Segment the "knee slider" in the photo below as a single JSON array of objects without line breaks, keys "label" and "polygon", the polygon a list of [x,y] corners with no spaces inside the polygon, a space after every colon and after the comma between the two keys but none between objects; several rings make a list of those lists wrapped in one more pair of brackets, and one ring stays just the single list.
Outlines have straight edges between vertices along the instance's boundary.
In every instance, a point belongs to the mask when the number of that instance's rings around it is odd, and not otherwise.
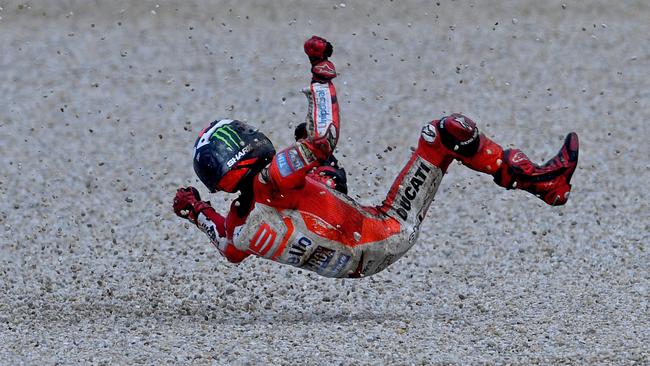
[{"label": "knee slider", "polygon": [[463,156],[472,156],[478,151],[480,143],[480,138],[478,129],[473,121],[469,118],[461,114],[452,114],[442,118],[438,121],[438,128],[442,144],[451,151]]}]

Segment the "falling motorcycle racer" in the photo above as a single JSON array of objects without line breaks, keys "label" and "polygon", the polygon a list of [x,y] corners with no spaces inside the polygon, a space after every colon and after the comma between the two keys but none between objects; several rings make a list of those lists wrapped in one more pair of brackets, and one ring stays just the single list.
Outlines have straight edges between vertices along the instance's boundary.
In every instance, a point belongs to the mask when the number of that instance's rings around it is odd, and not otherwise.
[{"label": "falling motorcycle racer", "polygon": [[550,205],[566,204],[571,187],[570,181],[578,160],[578,136],[574,133],[569,134],[558,154],[544,165],[536,165],[519,149],[504,149],[481,133],[471,119],[461,114],[452,114],[430,122],[422,128],[417,147],[391,187],[382,205],[374,207],[360,205],[347,196],[345,174],[332,155],[340,135],[339,109],[333,80],[336,76],[335,66],[328,59],[332,53],[331,43],[316,35],[305,42],[304,49],[311,63],[312,81],[306,93],[309,102],[306,123],[296,129],[296,144],[277,153],[269,139],[255,128],[237,120],[224,119],[215,121],[201,132],[194,146],[194,170],[210,191],[240,192],[225,217],[216,212],[209,203],[201,200],[198,192],[194,187],[179,188],[172,205],[176,214],[191,221],[207,234],[212,242],[229,261],[237,263],[252,255],[310,270],[327,277],[361,277],[378,273],[404,255],[417,241],[420,226],[450,163],[455,160],[474,170],[492,175],[496,184],[509,189],[521,189],[532,193]]}]

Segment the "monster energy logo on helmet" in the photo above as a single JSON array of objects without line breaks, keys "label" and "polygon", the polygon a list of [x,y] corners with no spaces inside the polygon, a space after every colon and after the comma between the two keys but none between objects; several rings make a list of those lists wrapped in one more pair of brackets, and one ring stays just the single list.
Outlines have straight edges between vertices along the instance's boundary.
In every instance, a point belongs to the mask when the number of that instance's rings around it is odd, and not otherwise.
[{"label": "monster energy logo on helmet", "polygon": [[241,139],[238,133],[228,124],[222,126],[217,129],[212,133],[211,138],[215,137],[224,143],[230,150],[235,150],[239,149],[243,141]]},{"label": "monster energy logo on helmet", "polygon": [[[211,191],[215,191],[220,180],[234,168],[243,169],[248,172],[255,173],[268,164],[276,153],[271,142],[265,135],[252,126],[240,121],[229,119],[222,119],[213,122],[201,132],[194,146],[194,169],[198,177]],[[245,164],[238,166],[240,162],[245,160]]]}]

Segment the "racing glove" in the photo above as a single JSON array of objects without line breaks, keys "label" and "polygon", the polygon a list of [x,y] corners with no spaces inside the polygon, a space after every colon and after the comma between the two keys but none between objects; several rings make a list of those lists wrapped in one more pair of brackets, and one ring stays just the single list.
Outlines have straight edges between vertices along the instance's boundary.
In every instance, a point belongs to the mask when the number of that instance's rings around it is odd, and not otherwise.
[{"label": "racing glove", "polygon": [[304,50],[308,57],[312,66],[311,70],[312,74],[312,82],[326,83],[337,76],[334,64],[327,59],[332,55],[333,49],[332,44],[323,38],[317,36],[313,36],[304,43]]},{"label": "racing glove", "polygon": [[326,61],[328,57],[332,56],[333,50],[332,44],[325,39],[314,35],[304,43],[304,50],[313,66],[323,61]]},{"label": "racing glove", "polygon": [[193,187],[190,186],[185,188],[179,188],[176,193],[173,203],[173,210],[177,216],[187,219],[197,225],[197,220],[200,213],[209,208],[212,208],[209,202],[201,201],[199,192]]}]

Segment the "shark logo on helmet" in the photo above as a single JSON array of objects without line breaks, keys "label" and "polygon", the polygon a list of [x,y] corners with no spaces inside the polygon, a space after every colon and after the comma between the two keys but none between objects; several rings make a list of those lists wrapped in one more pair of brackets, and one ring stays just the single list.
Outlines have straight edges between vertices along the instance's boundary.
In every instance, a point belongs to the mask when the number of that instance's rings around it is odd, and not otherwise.
[{"label": "shark logo on helmet", "polygon": [[245,155],[249,152],[251,151],[251,146],[247,145],[232,158],[227,161],[227,167],[231,167],[236,163]]}]

